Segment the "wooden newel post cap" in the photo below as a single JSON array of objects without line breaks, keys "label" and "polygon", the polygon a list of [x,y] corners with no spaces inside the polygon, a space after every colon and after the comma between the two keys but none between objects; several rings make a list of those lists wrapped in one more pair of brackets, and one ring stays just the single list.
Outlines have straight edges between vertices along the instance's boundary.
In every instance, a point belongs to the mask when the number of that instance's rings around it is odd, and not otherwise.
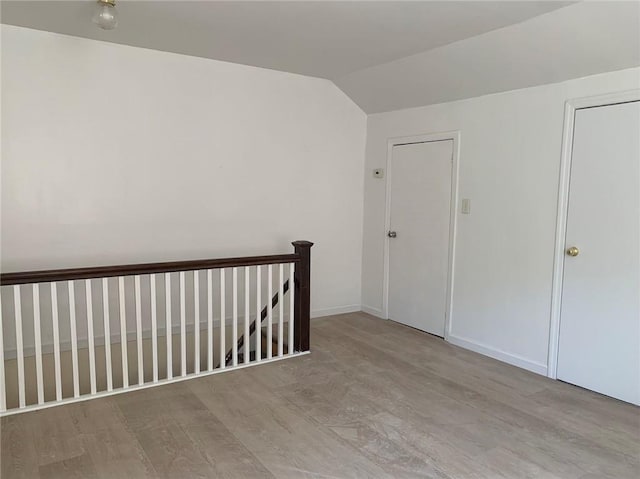
[{"label": "wooden newel post cap", "polygon": [[310,248],[315,244],[311,242],[304,240],[297,240],[293,242],[292,241],[292,245],[295,247],[304,248]]}]

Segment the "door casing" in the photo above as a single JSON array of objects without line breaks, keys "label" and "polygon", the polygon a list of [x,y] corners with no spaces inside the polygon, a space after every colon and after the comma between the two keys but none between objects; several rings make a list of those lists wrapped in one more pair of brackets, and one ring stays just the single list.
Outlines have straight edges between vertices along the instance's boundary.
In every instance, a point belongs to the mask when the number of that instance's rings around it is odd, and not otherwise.
[{"label": "door casing", "polygon": [[446,140],[451,140],[453,152],[452,157],[451,191],[449,237],[449,249],[446,296],[446,310],[444,334],[444,339],[448,341],[451,330],[452,321],[454,274],[456,228],[457,220],[459,156],[461,136],[460,131],[445,131],[447,132],[431,133],[413,136],[389,138],[387,144],[385,206],[385,229],[380,233],[384,235],[384,249],[383,310],[384,318],[389,319],[389,239],[386,235],[390,228],[391,212],[391,184],[393,147],[402,145],[431,142]]},{"label": "door casing", "polygon": [[574,123],[576,110],[636,101],[640,100],[640,89],[626,91],[590,97],[567,100],[565,107],[559,184],[553,272],[552,285],[551,311],[549,335],[547,370],[547,377],[557,379],[558,352],[563,281],[565,254],[565,242],[569,196],[570,171],[573,148]]}]

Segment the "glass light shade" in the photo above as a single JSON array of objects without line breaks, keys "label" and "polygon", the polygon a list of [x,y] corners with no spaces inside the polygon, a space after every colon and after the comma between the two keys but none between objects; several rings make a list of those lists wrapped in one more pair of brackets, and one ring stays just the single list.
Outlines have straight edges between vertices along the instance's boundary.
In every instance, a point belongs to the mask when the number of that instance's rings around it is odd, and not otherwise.
[{"label": "glass light shade", "polygon": [[102,1],[98,1],[96,7],[95,13],[92,19],[93,22],[101,28],[105,30],[111,30],[117,27],[117,15],[115,6],[115,2],[113,3]]}]

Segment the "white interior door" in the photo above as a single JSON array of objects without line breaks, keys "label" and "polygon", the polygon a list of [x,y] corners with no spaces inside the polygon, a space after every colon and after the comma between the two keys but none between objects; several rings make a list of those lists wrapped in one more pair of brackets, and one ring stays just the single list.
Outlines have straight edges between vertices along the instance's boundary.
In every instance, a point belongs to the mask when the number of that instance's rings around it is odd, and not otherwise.
[{"label": "white interior door", "polygon": [[390,178],[390,231],[389,246],[389,296],[388,300],[389,318],[402,323],[439,336],[444,336],[448,271],[451,186],[453,142],[449,140],[394,146],[391,159]]},{"label": "white interior door", "polygon": [[557,378],[631,403],[640,404],[640,124],[640,101],[620,104],[577,110],[575,116],[573,151],[571,166],[569,198],[560,327]]}]

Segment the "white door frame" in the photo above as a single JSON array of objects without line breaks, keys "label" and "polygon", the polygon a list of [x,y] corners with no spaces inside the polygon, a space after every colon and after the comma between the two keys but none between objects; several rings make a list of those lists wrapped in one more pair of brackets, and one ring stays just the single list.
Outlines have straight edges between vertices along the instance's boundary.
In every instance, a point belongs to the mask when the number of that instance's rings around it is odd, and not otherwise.
[{"label": "white door frame", "polygon": [[383,313],[385,318],[389,320],[389,239],[386,233],[390,230],[392,157],[393,146],[432,142],[446,140],[452,140],[453,147],[452,162],[450,215],[449,236],[449,245],[446,306],[444,339],[448,340],[450,334],[452,318],[454,272],[456,227],[457,221],[458,166],[461,136],[460,131],[448,131],[444,132],[433,133],[411,136],[389,138],[387,147],[385,204],[384,253]]},{"label": "white door frame", "polygon": [[640,100],[640,89],[625,91],[590,97],[567,100],[565,104],[564,122],[558,196],[554,259],[552,283],[551,311],[547,368],[547,377],[557,380],[557,370],[559,339],[565,253],[565,242],[569,195],[570,173],[573,143],[575,112],[580,109],[623,103]]}]

